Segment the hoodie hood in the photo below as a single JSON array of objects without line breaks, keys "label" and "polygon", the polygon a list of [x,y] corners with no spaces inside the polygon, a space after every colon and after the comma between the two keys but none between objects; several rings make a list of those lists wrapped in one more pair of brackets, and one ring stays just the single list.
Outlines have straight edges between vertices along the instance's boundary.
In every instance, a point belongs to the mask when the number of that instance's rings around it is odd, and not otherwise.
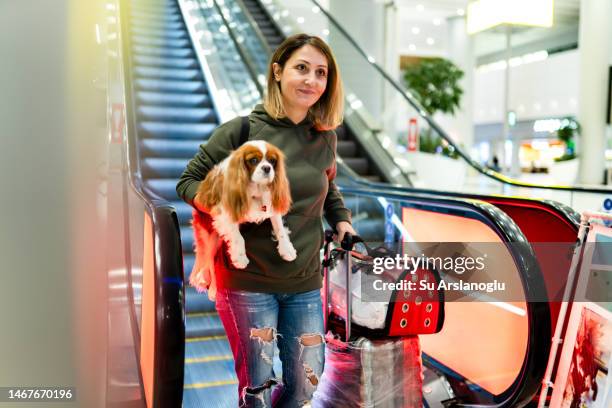
[{"label": "hoodie hood", "polygon": [[273,126],[287,127],[290,128],[302,127],[307,128],[312,128],[314,124],[310,117],[309,113],[300,123],[296,124],[292,122],[289,118],[285,117],[279,119],[275,119],[270,116],[267,112],[262,104],[257,104],[254,108],[251,114],[253,116],[264,122]]}]

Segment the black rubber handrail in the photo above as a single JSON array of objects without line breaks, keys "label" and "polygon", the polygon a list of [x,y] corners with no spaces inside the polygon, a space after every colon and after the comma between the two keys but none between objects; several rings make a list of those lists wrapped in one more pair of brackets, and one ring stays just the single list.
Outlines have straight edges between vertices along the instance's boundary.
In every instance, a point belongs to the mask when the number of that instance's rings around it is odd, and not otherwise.
[{"label": "black rubber handrail", "polygon": [[[152,219],[153,237],[144,237],[154,241],[155,328],[153,374],[153,407],[180,406],[182,402],[184,373],[185,340],[183,268],[179,224],[175,208],[168,202],[145,188],[140,167],[141,158],[138,133],[136,108],[134,100],[135,91],[132,79],[133,66],[129,25],[129,0],[119,0],[120,12],[121,43],[123,58],[123,72],[125,91],[125,103],[127,133],[124,144],[127,149],[126,160],[127,180],[131,189],[141,200],[147,213]],[[143,377],[140,371],[140,327],[136,326],[138,330],[138,337],[135,341],[137,352],[139,376]],[[131,301],[129,314],[136,315],[136,305]],[[131,283],[131,265],[126,265],[130,281]],[[128,289],[133,293],[133,285]]]},{"label": "black rubber handrail", "polygon": [[264,90],[263,89],[262,84],[260,84],[257,78],[257,68],[253,65],[255,65],[251,59],[248,53],[243,46],[238,40],[235,35],[233,29],[229,23],[224,15],[222,10],[217,1],[218,0],[213,0],[214,6],[228,31],[228,33],[237,50],[246,66],[247,70],[253,81],[260,95],[263,95]]},{"label": "black rubber handrail", "polygon": [[519,187],[549,189],[551,190],[572,191],[590,193],[601,193],[612,194],[612,189],[599,188],[593,187],[571,186],[539,185],[524,182],[508,177],[493,170],[486,168],[479,163],[472,159],[470,155],[464,151],[462,147],[456,144],[444,130],[431,118],[414,98],[407,94],[407,91],[381,67],[377,63],[370,60],[367,54],[357,43],[354,39],[332,15],[319,4],[317,0],[311,0],[329,20],[333,25],[346,39],[363,58],[401,95],[403,99],[411,105],[428,124],[432,128],[447,142],[448,142],[467,163],[481,173],[504,184],[507,184]]}]

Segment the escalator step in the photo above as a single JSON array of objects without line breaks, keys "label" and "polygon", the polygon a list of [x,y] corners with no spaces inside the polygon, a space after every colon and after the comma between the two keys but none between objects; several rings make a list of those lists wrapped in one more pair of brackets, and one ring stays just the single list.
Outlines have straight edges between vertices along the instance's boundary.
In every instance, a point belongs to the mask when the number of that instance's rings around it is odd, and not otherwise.
[{"label": "escalator step", "polygon": [[191,341],[186,342],[185,354],[185,358],[188,364],[196,363],[196,359],[202,356],[210,356],[220,360],[232,355],[231,349],[227,340],[228,339],[219,338],[221,339],[215,339],[195,341]]},{"label": "escalator step", "polygon": [[185,169],[189,159],[156,158],[145,158],[141,160],[141,170],[143,178],[173,178],[178,179]]},{"label": "escalator step", "polygon": [[[180,210],[185,211],[189,210],[189,215],[191,211],[191,208],[188,204],[181,201],[176,201],[179,199],[177,195],[176,190],[177,179],[150,179],[145,181],[145,185],[147,189],[153,192],[157,195],[163,198],[172,202],[177,210],[177,215],[179,215]],[[154,140],[153,138],[148,140]],[[181,208],[179,209],[179,204]]]},{"label": "escalator step", "polygon": [[171,39],[182,39],[188,37],[187,32],[182,28],[174,30],[166,28],[166,29],[145,28],[134,26],[131,27],[132,33],[138,35],[155,37]]},{"label": "escalator step", "polygon": [[211,122],[215,121],[216,117],[214,110],[210,108],[181,108],[161,106],[151,106],[143,105],[137,108],[138,115],[145,120],[178,122],[187,123],[192,123]]},{"label": "escalator step", "polygon": [[167,79],[188,80],[201,80],[202,78],[199,70],[195,69],[179,69],[161,68],[146,66],[134,66],[134,73],[140,77],[155,78]]},{"label": "escalator step", "polygon": [[132,1],[130,6],[131,10],[138,12],[144,12],[153,14],[158,15],[169,16],[176,15],[180,15],[178,5],[175,3],[161,4],[157,4],[149,2],[140,2]]},{"label": "escalator step", "polygon": [[187,158],[191,159],[198,151],[200,145],[200,141],[163,139],[143,139],[140,143],[142,153],[146,157],[182,158]]},{"label": "escalator step", "polygon": [[[225,332],[220,319],[216,312],[203,313],[188,315],[186,317],[186,337],[189,338],[214,336],[223,335]],[[198,296],[207,296],[204,292]]]},{"label": "escalator step", "polygon": [[179,13],[174,13],[162,14],[153,12],[153,13],[145,11],[137,10],[132,9],[130,13],[133,18],[140,20],[145,20],[157,24],[182,22],[182,19]]},{"label": "escalator step", "polygon": [[179,21],[175,22],[171,22],[155,20],[136,18],[131,18],[131,26],[134,28],[144,28],[154,30],[177,30],[184,29],[184,25]]},{"label": "escalator step", "polygon": [[152,46],[140,45],[133,45],[133,52],[143,55],[159,57],[164,57],[183,58],[194,57],[195,54],[191,48],[168,48]]},{"label": "escalator step", "polygon": [[182,48],[188,47],[190,44],[188,39],[173,39],[159,38],[140,35],[133,35],[132,40],[134,44],[156,46]]},{"label": "escalator step", "polygon": [[149,105],[159,105],[179,107],[212,107],[210,97],[206,94],[201,93],[199,94],[165,93],[149,92],[142,92],[137,92],[138,102]]},{"label": "escalator step", "polygon": [[355,142],[351,140],[339,140],[337,143],[337,154],[341,156],[343,158],[354,157],[357,153],[357,147]]},{"label": "escalator step", "polygon": [[134,81],[138,89],[149,91],[163,91],[191,93],[198,92],[207,92],[206,84],[202,81],[175,81],[155,79],[136,78]]},{"label": "escalator step", "polygon": [[193,232],[190,226],[181,226],[180,229],[182,248],[193,248],[194,241]]},{"label": "escalator step", "polygon": [[136,54],[134,58],[135,62],[138,66],[144,66],[159,67],[179,69],[184,69],[195,68],[198,66],[197,62],[195,58],[188,58],[168,56],[152,56],[140,55]]},{"label": "escalator step", "polygon": [[367,158],[357,157],[348,157],[344,159],[345,163],[355,172],[360,175],[367,175],[369,168],[369,164]]},{"label": "escalator step", "polygon": [[156,122],[141,122],[139,125],[139,131],[143,132],[144,135],[155,138],[174,138],[181,139],[198,140],[202,141],[207,140],[212,132],[217,126],[215,123],[205,124],[183,124]]},{"label": "escalator step", "polygon": [[192,287],[188,285],[185,285],[185,296],[186,300],[185,305],[185,309],[187,313],[198,312],[210,312],[215,311],[215,304],[208,299],[207,295],[199,293]]}]

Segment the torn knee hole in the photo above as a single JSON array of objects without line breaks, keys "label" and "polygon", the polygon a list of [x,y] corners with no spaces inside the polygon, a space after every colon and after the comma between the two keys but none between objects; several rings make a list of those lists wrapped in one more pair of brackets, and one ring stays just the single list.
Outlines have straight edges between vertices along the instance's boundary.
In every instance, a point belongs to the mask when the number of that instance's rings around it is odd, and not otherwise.
[{"label": "torn knee hole", "polygon": [[275,336],[275,329],[271,328],[252,328],[250,332],[250,337],[253,338],[258,338],[264,341],[269,342],[273,340]]},{"label": "torn knee hole", "polygon": [[311,367],[307,364],[304,364],[304,368],[306,376],[311,385],[316,386],[318,385],[318,378]]},{"label": "torn knee hole", "polygon": [[323,343],[323,336],[320,334],[305,334],[300,337],[300,343],[304,346],[314,346]]}]

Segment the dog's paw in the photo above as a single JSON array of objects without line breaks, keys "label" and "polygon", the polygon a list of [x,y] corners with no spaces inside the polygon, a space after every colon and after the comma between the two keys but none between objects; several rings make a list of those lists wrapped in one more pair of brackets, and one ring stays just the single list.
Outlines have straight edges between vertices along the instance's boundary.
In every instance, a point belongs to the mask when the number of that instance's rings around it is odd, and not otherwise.
[{"label": "dog's paw", "polygon": [[198,293],[202,293],[209,287],[209,283],[204,277],[204,273],[203,269],[196,271],[192,271],[189,280],[190,285],[196,289]]},{"label": "dog's paw", "polygon": [[297,253],[295,249],[290,241],[286,239],[287,240],[282,240],[279,242],[278,249],[279,253],[281,257],[282,258],[287,261],[292,261],[296,259],[297,255]]},{"label": "dog's paw", "polygon": [[234,267],[238,269],[244,269],[249,264],[249,260],[245,253],[231,254],[230,252],[230,255],[231,261]]}]

